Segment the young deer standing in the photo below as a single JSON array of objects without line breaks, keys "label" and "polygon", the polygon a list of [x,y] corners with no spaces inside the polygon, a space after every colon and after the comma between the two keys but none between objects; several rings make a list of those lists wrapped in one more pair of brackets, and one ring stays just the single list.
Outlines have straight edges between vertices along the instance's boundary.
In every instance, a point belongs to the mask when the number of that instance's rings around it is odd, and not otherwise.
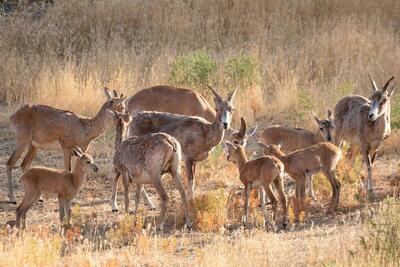
[{"label": "young deer standing", "polygon": [[395,89],[394,86],[388,89],[389,84],[395,77],[391,77],[381,89],[378,88],[374,80],[369,76],[372,86],[372,92],[370,99],[357,95],[350,95],[343,98],[336,104],[334,112],[336,129],[335,134],[335,144],[339,145],[343,140],[350,143],[350,160],[353,162],[358,151],[360,151],[367,166],[368,177],[364,184],[360,181],[361,187],[370,192],[373,193],[372,174],[372,168],[377,153],[383,142],[383,140],[389,136],[391,130],[390,121],[390,99]]},{"label": "young deer standing", "polygon": [[285,154],[275,145],[268,145],[260,144],[264,149],[264,154],[274,156],[281,160],[285,166],[285,170],[296,182],[296,192],[297,206],[296,217],[298,217],[300,211],[304,211],[305,184],[308,176],[322,171],[331,184],[333,193],[331,203],[328,212],[332,212],[336,210],[339,204],[340,184],[336,177],[335,172],[336,167],[341,157],[341,152],[340,148],[331,143],[324,142],[286,154]]},{"label": "young deer standing", "polygon": [[[333,141],[334,122],[333,124],[332,112],[328,109],[327,114],[327,119],[319,119],[314,113],[314,118],[318,127],[317,131],[314,133],[305,129],[288,127],[288,126],[277,125],[271,126],[263,130],[260,136],[260,140],[263,144],[268,145],[273,144],[278,146],[284,153],[288,153],[314,145],[319,143],[328,141],[329,142]],[[313,188],[313,177],[311,174],[306,182],[306,195],[316,199]]]},{"label": "young deer standing", "polygon": [[160,218],[161,218],[161,228],[165,220],[165,215],[169,198],[161,182],[161,176],[169,171],[181,196],[185,213],[186,225],[190,226],[191,222],[188,213],[188,206],[186,194],[182,185],[180,172],[181,150],[179,142],[173,137],[164,133],[158,133],[148,134],[138,137],[133,137],[125,139],[126,130],[127,126],[131,120],[128,114],[120,115],[116,128],[116,150],[113,161],[114,165],[114,170],[111,203],[113,211],[117,211],[116,196],[116,189],[119,177],[122,175],[124,188],[125,212],[129,212],[129,186],[130,182],[135,183],[137,187],[135,198],[135,213],[137,212],[140,200],[140,194],[143,190],[143,184],[152,184],[157,191],[160,197],[162,206]]},{"label": "young deer standing", "polygon": [[[248,161],[243,146],[233,144],[226,140],[227,160],[237,165],[240,175],[240,180],[245,186],[245,199],[244,222],[247,222],[249,202],[250,190],[254,188],[263,187],[272,203],[273,211],[272,221],[275,221],[277,206],[277,199],[272,190],[271,186],[273,183],[278,191],[284,216],[283,221],[283,227],[286,227],[287,223],[287,201],[283,186],[283,181],[284,165],[280,160],[272,156],[264,156]],[[261,204],[263,214],[265,217],[265,222],[268,221],[265,210],[265,203]]]},{"label": "young deer standing", "polygon": [[62,151],[64,156],[64,166],[65,170],[71,170],[71,157],[72,149],[78,146],[85,152],[92,141],[101,135],[105,129],[107,125],[114,121],[114,111],[120,111],[124,108],[123,103],[124,99],[122,95],[119,98],[116,91],[112,92],[106,88],[104,90],[107,100],[94,118],[87,118],[69,111],[62,110],[43,105],[25,105],[19,108],[10,118],[10,127],[15,132],[16,138],[16,148],[7,163],[7,173],[10,202],[16,204],[15,196],[13,191],[12,178],[12,169],[24,151],[28,148],[28,151],[21,164],[21,168],[23,172],[29,168],[36,155],[38,149],[54,151]]},{"label": "young deer standing", "polygon": [[96,173],[98,169],[94,162],[92,156],[82,152],[81,148],[75,148],[71,150],[78,159],[77,162],[72,172],[71,171],[42,167],[33,167],[22,174],[21,179],[25,193],[23,201],[18,207],[16,213],[16,225],[19,229],[22,217],[22,226],[24,230],[26,227],[26,213],[39,198],[44,193],[57,194],[58,198],[60,219],[62,223],[66,213],[67,217],[67,222],[70,223],[71,213],[71,201],[79,192],[85,180],[87,172],[91,169]]}]

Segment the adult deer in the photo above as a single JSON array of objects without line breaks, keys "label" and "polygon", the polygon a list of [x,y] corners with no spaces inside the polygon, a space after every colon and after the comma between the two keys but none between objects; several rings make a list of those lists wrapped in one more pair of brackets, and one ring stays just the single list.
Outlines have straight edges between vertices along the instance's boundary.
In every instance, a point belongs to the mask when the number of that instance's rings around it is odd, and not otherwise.
[{"label": "adult deer", "polygon": [[224,135],[224,131],[230,127],[232,115],[235,108],[233,104],[237,89],[235,89],[224,99],[212,88],[208,86],[214,95],[216,117],[214,121],[210,122],[200,117],[194,116],[188,116],[159,112],[139,112],[134,118],[130,126],[129,136],[140,136],[148,133],[163,132],[169,134],[178,140],[182,148],[184,162],[192,198],[194,191],[194,176],[196,163],[205,160],[212,149],[221,142]]},{"label": "adult deer", "polygon": [[[327,112],[327,119],[320,119],[313,113],[317,128],[315,133],[301,128],[294,128],[286,126],[278,125],[271,126],[264,129],[260,135],[260,141],[264,144],[268,145],[273,144],[278,146],[284,153],[288,153],[314,145],[319,143],[328,141],[329,142],[333,141],[334,124],[333,122],[332,113],[329,109]],[[306,195],[316,199],[312,184],[313,184],[313,176],[310,174],[306,183]]]},{"label": "adult deer", "polygon": [[359,95],[350,95],[343,98],[336,104],[334,112],[335,134],[335,142],[338,146],[344,140],[351,144],[350,158],[354,158],[357,152],[360,150],[367,167],[368,177],[364,184],[360,181],[361,187],[371,193],[373,192],[372,175],[372,168],[376,155],[384,140],[389,135],[391,130],[390,123],[390,99],[396,87],[388,88],[390,83],[394,79],[393,75],[380,90],[374,80],[369,76],[372,88],[370,99],[364,97]]},{"label": "adult deer", "polygon": [[25,150],[29,149],[21,164],[22,171],[24,172],[29,168],[39,149],[49,151],[62,151],[64,158],[64,166],[65,170],[71,170],[71,157],[72,149],[78,146],[85,152],[92,141],[101,135],[107,126],[114,122],[114,111],[121,111],[124,107],[124,99],[122,95],[118,96],[116,90],[112,92],[106,88],[104,90],[107,100],[94,118],[88,118],[69,111],[59,109],[44,105],[34,105],[30,104],[20,107],[10,118],[10,126],[16,136],[16,148],[7,162],[7,172],[10,202],[16,204],[12,181],[12,169]]},{"label": "adult deer", "polygon": [[145,111],[155,111],[192,116],[199,116],[211,122],[215,120],[216,114],[215,110],[201,94],[188,89],[166,86],[155,86],[141,90],[126,100],[126,109],[132,116],[136,116],[138,112]]}]

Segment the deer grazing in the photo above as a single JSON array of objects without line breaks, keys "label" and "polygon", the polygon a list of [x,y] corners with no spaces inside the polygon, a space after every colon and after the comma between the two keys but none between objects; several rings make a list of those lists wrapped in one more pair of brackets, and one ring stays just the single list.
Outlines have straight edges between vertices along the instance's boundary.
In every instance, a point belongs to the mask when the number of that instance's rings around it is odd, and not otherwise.
[{"label": "deer grazing", "polygon": [[194,116],[188,116],[159,112],[140,112],[134,117],[133,121],[130,125],[129,136],[139,136],[150,133],[163,132],[175,137],[179,142],[182,148],[184,162],[190,189],[190,197],[193,198],[194,188],[194,176],[196,163],[205,160],[212,149],[220,143],[224,135],[224,131],[230,127],[231,119],[235,108],[233,103],[237,88],[230,93],[225,101],[213,88],[209,87],[213,94],[216,107],[215,111],[217,115],[214,121],[210,122],[200,117]]},{"label": "deer grazing", "polygon": [[79,146],[84,151],[86,151],[91,142],[103,133],[106,127],[114,121],[114,111],[120,111],[124,108],[123,103],[124,99],[122,95],[119,98],[116,91],[112,92],[106,88],[104,90],[107,100],[94,118],[87,118],[69,111],[62,110],[43,105],[25,105],[19,108],[10,118],[10,127],[15,132],[16,138],[16,148],[7,162],[7,171],[9,194],[10,202],[16,204],[12,181],[12,169],[25,150],[29,149],[23,160],[21,166],[22,171],[26,171],[30,166],[35,157],[38,150],[62,151],[64,156],[64,166],[65,170],[71,170],[71,158],[72,148]]},{"label": "deer grazing", "polygon": [[160,197],[162,207],[160,217],[162,227],[165,220],[165,215],[169,198],[161,182],[162,175],[166,173],[170,173],[181,196],[185,213],[186,225],[190,226],[190,219],[188,213],[188,203],[185,191],[183,187],[180,173],[181,149],[179,142],[173,137],[164,133],[153,133],[140,136],[124,139],[126,132],[127,125],[130,121],[127,114],[120,117],[116,127],[116,151],[113,160],[114,168],[113,189],[111,201],[113,210],[117,210],[116,199],[116,186],[119,178],[122,174],[124,189],[125,212],[129,212],[129,185],[131,182],[137,185],[135,209],[135,213],[137,212],[141,195],[143,184],[153,184]]},{"label": "deer grazing", "polygon": [[66,213],[67,217],[67,222],[70,223],[71,213],[71,201],[79,192],[85,180],[86,175],[91,168],[95,172],[98,172],[98,168],[94,163],[92,156],[83,152],[80,148],[75,148],[71,151],[78,159],[76,164],[72,172],[71,171],[42,167],[33,167],[22,174],[21,179],[25,193],[22,203],[18,207],[16,213],[16,226],[20,229],[22,217],[22,226],[24,230],[26,227],[26,213],[39,198],[44,193],[57,194],[59,205],[59,216],[62,223]]},{"label": "deer grazing", "polygon": [[[314,113],[314,118],[318,127],[317,131],[314,133],[304,129],[278,125],[271,126],[263,130],[260,136],[260,141],[264,144],[268,145],[273,144],[279,146],[284,153],[288,153],[314,145],[319,143],[328,141],[329,142],[333,141],[334,122],[333,124],[332,112],[328,109],[327,114],[327,119],[319,119]],[[306,195],[316,200],[313,188],[313,177],[311,174],[306,183]]]},{"label": "deer grazing", "polygon": [[296,181],[296,193],[297,205],[296,216],[298,219],[299,211],[304,211],[305,184],[307,180],[307,176],[309,176],[322,171],[331,184],[333,193],[330,205],[328,212],[331,213],[337,209],[339,202],[340,188],[341,186],[335,175],[335,169],[341,157],[341,152],[340,148],[331,143],[324,142],[286,154],[281,151],[277,145],[265,145],[260,143],[264,150],[264,154],[274,156],[281,160],[285,167],[285,172]]},{"label": "deer grazing", "polygon": [[[247,160],[247,159],[243,146],[239,144],[235,145],[226,140],[226,146],[227,160],[237,165],[240,175],[240,180],[245,186],[245,199],[244,222],[247,223],[249,202],[250,190],[256,188],[263,187],[272,203],[273,211],[272,222],[274,223],[276,215],[277,205],[277,199],[272,190],[271,186],[273,183],[278,191],[284,216],[283,217],[283,227],[285,228],[287,224],[287,201],[283,186],[284,165],[280,160],[272,156],[264,156],[251,160]],[[262,211],[265,218],[265,222],[268,222],[265,210],[265,203],[261,203]]]},{"label": "deer grazing", "polygon": [[383,140],[389,136],[391,130],[390,121],[390,99],[396,87],[388,88],[390,83],[395,77],[390,78],[381,89],[378,88],[375,81],[369,76],[372,87],[372,93],[369,99],[359,95],[350,95],[343,98],[336,104],[334,112],[334,122],[336,127],[335,134],[335,144],[340,144],[343,140],[350,143],[350,159],[354,159],[358,151],[360,151],[367,166],[368,177],[364,184],[360,181],[362,188],[373,194],[372,173],[372,168],[377,153],[383,142]]}]

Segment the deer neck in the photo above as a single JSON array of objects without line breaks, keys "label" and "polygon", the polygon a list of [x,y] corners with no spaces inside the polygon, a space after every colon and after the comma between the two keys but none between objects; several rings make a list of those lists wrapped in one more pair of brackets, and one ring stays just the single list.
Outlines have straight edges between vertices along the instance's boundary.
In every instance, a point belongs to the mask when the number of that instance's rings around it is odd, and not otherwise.
[{"label": "deer neck", "polygon": [[248,160],[246,155],[244,149],[239,149],[238,152],[237,165],[239,169],[239,172],[241,172],[244,166]]},{"label": "deer neck", "polygon": [[81,166],[81,165],[78,161],[75,167],[72,172],[73,176],[73,178],[72,182],[76,191],[79,191],[80,187],[81,188],[84,181],[86,177],[86,173]]},{"label": "deer neck", "polygon": [[117,149],[120,145],[122,142],[122,141],[126,139],[127,125],[120,120],[119,119],[116,126],[115,143],[115,149]]},{"label": "deer neck", "polygon": [[322,135],[321,136],[320,131],[317,127],[317,129],[315,133],[314,132],[313,143],[317,144],[318,143],[324,142],[326,141]]},{"label": "deer neck", "polygon": [[216,118],[212,124],[211,125],[211,133],[213,133],[209,135],[209,141],[212,146],[213,147],[219,144],[223,138],[224,136],[224,130],[221,122],[220,121],[220,116],[221,115],[217,114]]},{"label": "deer neck", "polygon": [[107,112],[108,112],[104,106],[103,106],[94,118],[90,119],[86,125],[86,136],[91,140],[93,140],[102,134],[109,123],[109,116],[107,116]]}]

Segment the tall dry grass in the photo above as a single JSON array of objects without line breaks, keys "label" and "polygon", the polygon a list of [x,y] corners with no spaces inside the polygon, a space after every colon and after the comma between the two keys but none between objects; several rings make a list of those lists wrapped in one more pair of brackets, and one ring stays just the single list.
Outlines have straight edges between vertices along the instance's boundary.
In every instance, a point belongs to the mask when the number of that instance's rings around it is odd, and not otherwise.
[{"label": "tall dry grass", "polygon": [[368,94],[369,84],[366,73],[370,73],[381,83],[391,75],[400,76],[399,22],[400,2],[393,0],[375,1],[371,0],[327,1],[240,1],[236,0],[218,1],[146,1],[142,0],[94,1],[67,0],[57,1],[44,12],[37,8],[22,9],[13,14],[0,17],[0,101],[4,103],[39,102],[59,106],[92,115],[103,100],[100,89],[107,85],[129,94],[147,86],[170,83],[171,64],[176,57],[193,51],[204,50],[215,58],[219,66],[217,83],[225,86],[222,66],[229,58],[245,54],[251,55],[259,66],[260,84],[249,88],[241,88],[238,104],[240,114],[246,114],[248,120],[265,120],[276,123],[287,122],[300,125],[310,120],[309,108],[324,114],[326,107],[332,107],[340,97],[351,92]]}]

